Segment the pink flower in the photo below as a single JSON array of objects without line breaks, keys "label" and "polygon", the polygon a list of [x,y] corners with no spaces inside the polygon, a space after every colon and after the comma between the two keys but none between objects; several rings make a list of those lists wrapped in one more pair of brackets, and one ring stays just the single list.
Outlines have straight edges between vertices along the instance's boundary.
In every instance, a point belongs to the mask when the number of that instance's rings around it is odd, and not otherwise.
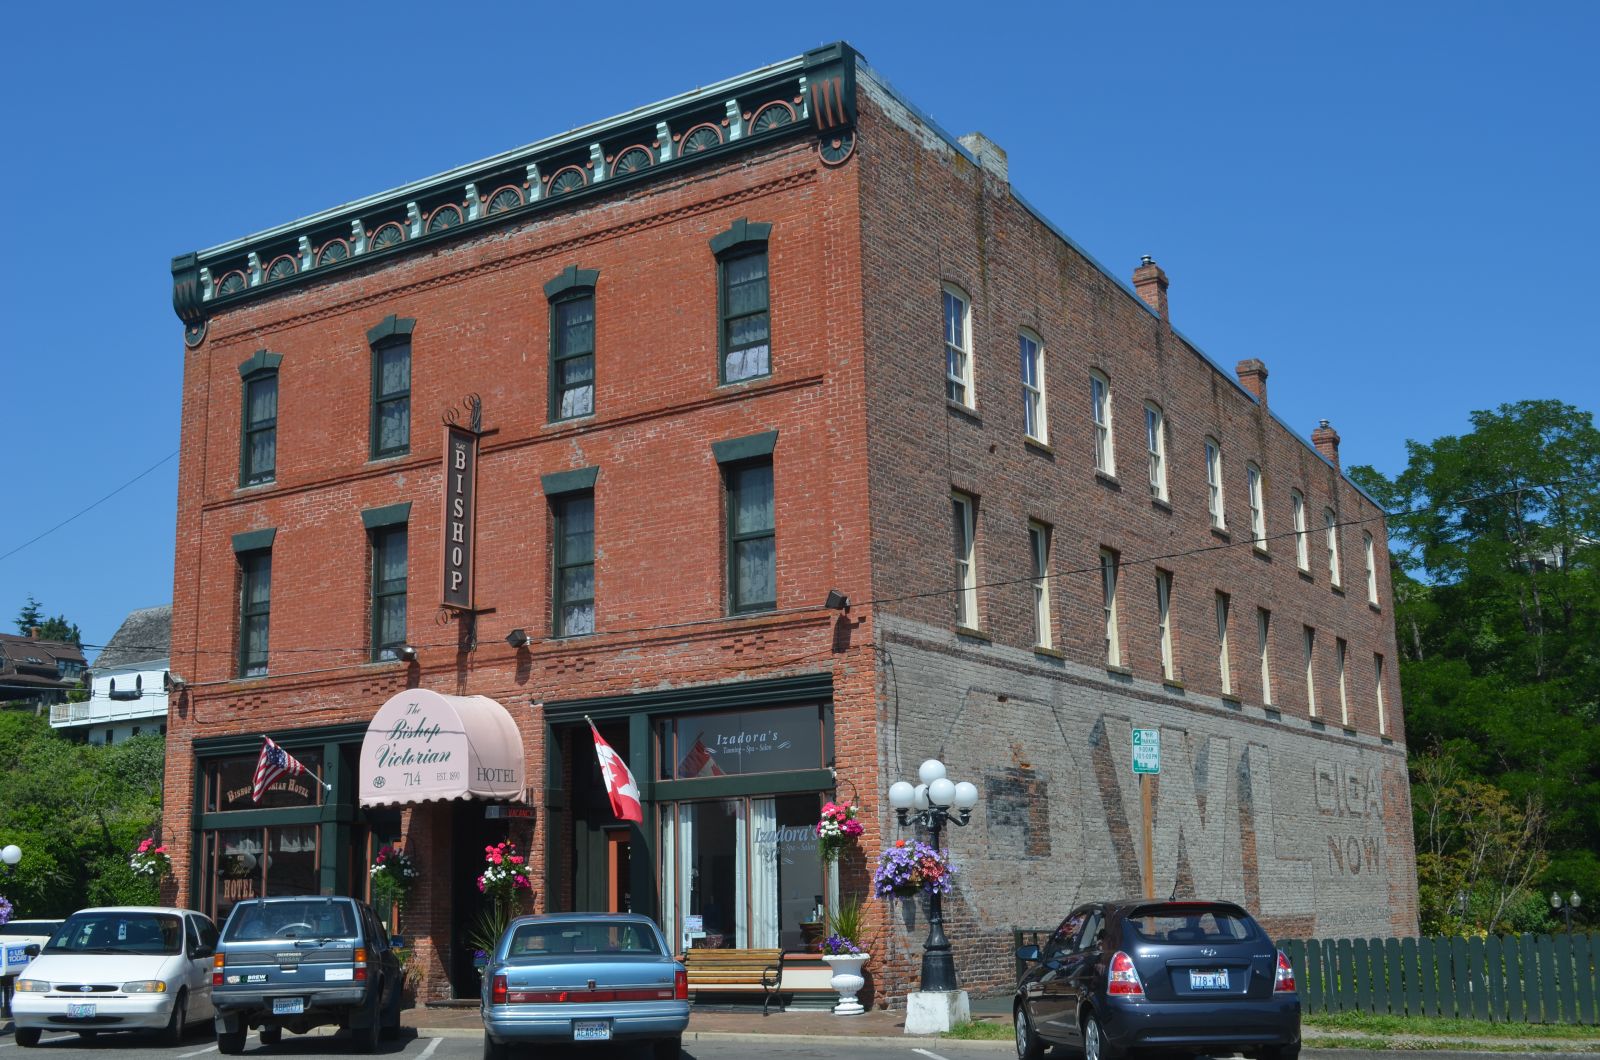
[{"label": "pink flower", "polygon": [[509,859],[512,864],[519,865],[524,863],[524,858],[517,856],[511,856]]}]

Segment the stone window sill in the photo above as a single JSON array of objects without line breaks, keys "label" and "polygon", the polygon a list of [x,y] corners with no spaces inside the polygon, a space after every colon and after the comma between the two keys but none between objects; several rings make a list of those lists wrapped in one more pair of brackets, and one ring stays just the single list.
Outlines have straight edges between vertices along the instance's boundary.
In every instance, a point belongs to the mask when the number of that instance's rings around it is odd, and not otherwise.
[{"label": "stone window sill", "polygon": [[1173,505],[1168,501],[1158,497],[1151,497],[1151,506],[1168,514],[1172,514],[1174,511]]},{"label": "stone window sill", "polygon": [[947,409],[960,415],[976,425],[981,426],[983,421],[976,409],[951,400],[947,399]]},{"label": "stone window sill", "polygon": [[1025,448],[1035,451],[1045,456],[1055,457],[1055,449],[1047,443],[1031,436],[1025,435],[1023,440]]},{"label": "stone window sill", "polygon": [[1105,668],[1107,673],[1120,676],[1133,677],[1133,670],[1128,667],[1120,665],[1107,665]]},{"label": "stone window sill", "polygon": [[1066,654],[1062,651],[1049,646],[1039,645],[1035,645],[1032,650],[1034,654],[1044,656],[1058,660],[1066,660]]},{"label": "stone window sill", "polygon": [[1231,535],[1226,528],[1218,527],[1213,525],[1210,529],[1212,535],[1225,542],[1231,542]]},{"label": "stone window sill", "polygon": [[1164,688],[1182,693],[1186,691],[1186,687],[1183,681],[1177,678],[1163,678],[1162,684]]},{"label": "stone window sill", "polygon": [[1118,478],[1114,475],[1097,468],[1094,473],[1096,480],[1110,488],[1120,491],[1122,486]]},{"label": "stone window sill", "polygon": [[992,637],[983,631],[970,627],[957,625],[954,632],[960,637],[978,640],[988,643],[992,643]]}]

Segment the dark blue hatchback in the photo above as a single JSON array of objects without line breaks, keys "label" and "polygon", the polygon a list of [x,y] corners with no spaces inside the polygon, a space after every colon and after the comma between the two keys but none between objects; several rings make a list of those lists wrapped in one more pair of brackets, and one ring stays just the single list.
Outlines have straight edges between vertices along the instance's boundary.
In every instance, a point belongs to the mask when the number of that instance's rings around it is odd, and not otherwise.
[{"label": "dark blue hatchback", "polygon": [[1258,1060],[1297,1060],[1300,1050],[1300,1007],[1290,962],[1245,910],[1231,902],[1129,899],[1088,903],[1072,911],[1043,947],[1021,946],[1016,955],[1031,964],[1018,987],[1013,1009],[1019,1060],[1037,1060],[1051,1044],[1083,1049],[1086,1060],[1112,1060],[1139,1049],[1206,1054],[1241,1052]]}]

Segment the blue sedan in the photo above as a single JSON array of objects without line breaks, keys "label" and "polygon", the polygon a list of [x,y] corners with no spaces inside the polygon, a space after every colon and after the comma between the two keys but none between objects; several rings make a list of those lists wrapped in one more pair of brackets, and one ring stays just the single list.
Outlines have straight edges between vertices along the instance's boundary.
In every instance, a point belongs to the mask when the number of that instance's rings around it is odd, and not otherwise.
[{"label": "blue sedan", "polygon": [[482,1014],[485,1031],[483,1060],[508,1060],[511,1048],[525,1044],[653,1042],[658,1060],[677,1060],[689,1015],[686,968],[672,957],[659,927],[648,917],[631,914],[580,913],[521,917],[511,923],[491,955],[483,974]]}]

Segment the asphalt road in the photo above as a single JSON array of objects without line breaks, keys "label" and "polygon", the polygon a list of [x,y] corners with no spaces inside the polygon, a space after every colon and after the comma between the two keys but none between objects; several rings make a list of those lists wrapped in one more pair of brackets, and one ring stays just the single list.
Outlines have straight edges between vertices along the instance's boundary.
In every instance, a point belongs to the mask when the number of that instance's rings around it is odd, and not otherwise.
[{"label": "asphalt road", "polygon": [[[1007,1060],[1014,1055],[1007,1043],[941,1042],[934,1046],[895,1042],[838,1040],[823,1042],[752,1036],[739,1040],[687,1041],[681,1060],[744,1060],[759,1055],[764,1060]],[[0,1040],[0,1055],[10,1060],[36,1056],[43,1060],[215,1060],[220,1056],[211,1035],[196,1032],[181,1046],[168,1050],[148,1036],[131,1034],[103,1034],[88,1042],[71,1033],[47,1033],[36,1050],[21,1050],[8,1032]],[[286,1035],[280,1045],[267,1050],[252,1033],[244,1056],[292,1060],[362,1056],[343,1035]],[[384,1044],[376,1055],[394,1060],[480,1060],[481,1040],[475,1037],[444,1038],[407,1038]],[[593,1046],[523,1051],[522,1058],[542,1060],[651,1060],[650,1049],[615,1046]],[[1428,1060],[1505,1060],[1520,1055],[1537,1055],[1540,1060],[1562,1060],[1567,1057],[1594,1060],[1594,1054],[1537,1053],[1531,1054],[1429,1051]],[[1306,1050],[1303,1060],[1374,1060],[1387,1054],[1361,1050]]]}]

